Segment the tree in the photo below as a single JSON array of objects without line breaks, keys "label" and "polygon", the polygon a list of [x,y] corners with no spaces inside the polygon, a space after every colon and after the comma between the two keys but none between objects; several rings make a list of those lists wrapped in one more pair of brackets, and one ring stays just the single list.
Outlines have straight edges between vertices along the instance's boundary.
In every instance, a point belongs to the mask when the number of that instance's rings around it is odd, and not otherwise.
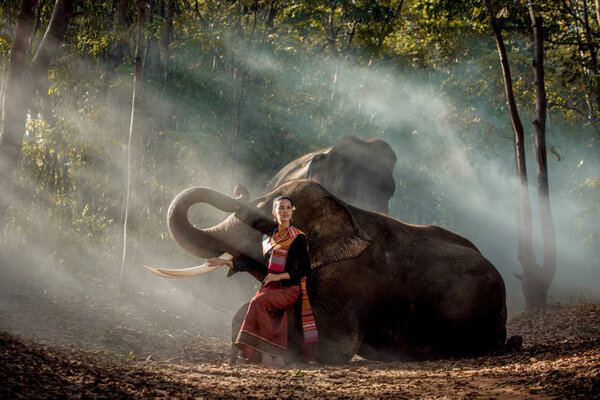
[{"label": "tree", "polygon": [[522,277],[524,292],[528,295],[527,302],[530,308],[544,307],[548,289],[554,277],[556,266],[556,235],[551,210],[549,193],[546,140],[546,113],[547,103],[544,74],[544,49],[543,26],[542,20],[533,2],[529,0],[528,7],[533,29],[534,45],[534,57],[533,64],[536,93],[536,118],[533,122],[536,154],[537,176],[538,199],[544,254],[542,267],[536,264],[534,269]]},{"label": "tree", "polygon": [[138,16],[137,33],[137,41],[134,60],[134,77],[131,113],[127,152],[127,184],[125,202],[125,214],[123,228],[123,253],[119,284],[121,293],[125,293],[129,291],[127,275],[135,264],[138,257],[137,240],[134,236],[137,232],[137,214],[140,210],[139,201],[141,166],[140,157],[142,149],[140,144],[142,135],[141,122],[141,98],[143,85],[142,72],[142,62],[145,44],[144,23],[145,0],[138,0],[137,5]]},{"label": "tree", "polygon": [[[600,66],[597,53],[599,46],[597,30],[594,29],[594,22],[591,2],[587,0],[581,1],[561,1],[556,0],[545,3],[542,10],[545,15],[549,47],[548,54],[555,66],[546,72],[551,73],[556,72],[558,81],[562,83],[562,88],[558,86],[561,95],[550,99],[550,110],[556,108],[566,115],[572,114],[594,127],[596,135],[600,134]],[[553,80],[551,76],[549,81]]]},{"label": "tree", "polygon": [[490,17],[490,24],[497,47],[502,69],[506,98],[513,127],[516,171],[519,182],[519,188],[518,195],[519,199],[518,216],[518,258],[525,271],[533,263],[535,263],[531,245],[532,229],[531,209],[528,190],[528,184],[525,154],[524,137],[524,132],[522,124],[515,99],[511,72],[507,53],[502,34],[502,30],[496,17],[493,11],[489,0],[484,0],[486,6]]},{"label": "tree", "polygon": [[165,90],[169,87],[170,73],[170,56],[169,47],[173,40],[173,33],[174,29],[173,22],[174,4],[174,0],[167,0],[164,9],[164,33],[161,41],[161,45],[163,49],[163,70],[164,86]]},{"label": "tree", "polygon": [[544,307],[546,303],[547,293],[554,276],[556,265],[555,231],[550,210],[546,153],[545,135],[546,117],[546,98],[544,77],[542,21],[531,2],[528,3],[528,9],[533,26],[534,40],[534,58],[533,62],[536,92],[536,119],[533,123],[535,131],[538,191],[540,213],[544,246],[544,267],[538,265],[532,249],[532,216],[529,195],[524,142],[524,132],[514,95],[512,79],[508,58],[502,35],[502,29],[493,10],[489,0],[483,0],[489,14],[491,28],[495,39],[503,73],[507,101],[513,126],[515,151],[515,161],[517,174],[519,182],[519,205],[517,209],[518,243],[518,259],[523,269],[523,275],[516,274],[517,278],[521,281],[526,302],[525,309]]},{"label": "tree", "polygon": [[9,195],[12,191],[13,176],[19,164],[26,117],[25,107],[26,101],[21,91],[23,84],[23,72],[26,68],[26,60],[28,40],[32,27],[34,10],[38,0],[23,0],[21,5],[16,24],[7,72],[2,103],[2,117],[0,131],[0,179],[0,187],[6,197],[0,199],[0,227],[2,227],[6,210],[10,203]]}]

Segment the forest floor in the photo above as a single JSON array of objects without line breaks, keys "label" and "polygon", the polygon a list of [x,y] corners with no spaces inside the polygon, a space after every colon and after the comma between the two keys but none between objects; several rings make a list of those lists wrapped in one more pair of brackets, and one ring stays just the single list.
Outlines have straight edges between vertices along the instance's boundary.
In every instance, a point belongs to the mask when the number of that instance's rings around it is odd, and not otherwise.
[{"label": "forest floor", "polygon": [[552,305],[543,311],[517,314],[508,321],[508,335],[522,335],[524,344],[521,350],[482,357],[434,361],[381,363],[356,357],[345,366],[297,365],[280,370],[248,365],[229,366],[229,344],[226,325],[208,330],[193,324],[185,315],[155,306],[143,296],[137,305],[108,297],[101,299],[90,294],[50,295],[46,291],[27,288],[0,281],[0,398],[301,398],[312,399],[397,398],[450,399],[477,398],[514,399],[573,398],[590,399],[600,397],[600,305]]}]

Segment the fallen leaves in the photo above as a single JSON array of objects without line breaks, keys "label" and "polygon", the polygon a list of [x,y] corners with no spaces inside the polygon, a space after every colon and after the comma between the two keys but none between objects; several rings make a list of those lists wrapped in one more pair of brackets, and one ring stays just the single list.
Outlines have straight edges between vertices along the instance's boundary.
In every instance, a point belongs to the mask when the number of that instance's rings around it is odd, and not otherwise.
[{"label": "fallen leaves", "polygon": [[[95,300],[87,315],[75,312],[77,301],[63,298],[60,303],[44,294],[37,297],[14,292],[14,301],[23,301],[29,312],[1,323],[22,336],[0,333],[0,398],[178,398],[182,399],[205,398],[383,399],[412,398],[439,399],[480,398],[513,399],[565,398],[600,398],[600,305],[553,306],[543,311],[519,314],[507,324],[509,335],[521,335],[524,340],[523,350],[467,359],[389,363],[373,362],[357,357],[345,366],[296,365],[279,371],[251,365],[231,366],[225,363],[229,356],[229,342],[226,334],[214,336],[191,325],[178,315],[171,317],[167,311],[161,312],[165,320],[156,321],[140,312],[134,315],[126,305]],[[121,318],[114,310],[120,307],[127,318]],[[26,334],[36,340],[21,338]]]},{"label": "fallen leaves", "polygon": [[102,354],[32,342],[1,333],[0,338],[0,380],[6,383],[0,387],[0,397],[11,397],[16,393],[35,398],[72,397],[214,398],[303,398],[308,399],[417,397],[422,398],[529,398],[570,397],[593,398],[600,395],[600,338],[576,342],[537,345],[526,348],[522,352],[470,359],[416,363],[374,363],[356,358],[347,366],[335,367],[309,366],[280,370],[265,369],[259,366],[230,366],[226,364],[205,362],[200,364],[125,360],[108,357]]}]

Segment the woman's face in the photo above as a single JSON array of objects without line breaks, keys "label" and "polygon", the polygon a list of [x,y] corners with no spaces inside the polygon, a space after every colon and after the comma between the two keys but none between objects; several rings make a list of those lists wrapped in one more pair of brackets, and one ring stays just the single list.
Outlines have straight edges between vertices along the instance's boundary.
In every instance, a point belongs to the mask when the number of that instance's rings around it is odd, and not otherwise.
[{"label": "woman's face", "polygon": [[282,199],[275,203],[272,213],[276,218],[279,225],[284,224],[289,224],[292,218],[293,212],[293,207],[290,201],[286,199]]}]

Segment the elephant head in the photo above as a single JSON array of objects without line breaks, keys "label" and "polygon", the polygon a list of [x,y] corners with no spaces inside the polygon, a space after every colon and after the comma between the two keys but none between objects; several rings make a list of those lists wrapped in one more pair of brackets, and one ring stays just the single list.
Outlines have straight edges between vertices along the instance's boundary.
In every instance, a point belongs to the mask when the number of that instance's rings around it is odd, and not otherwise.
[{"label": "elephant head", "polygon": [[310,178],[319,182],[329,191],[354,206],[387,214],[389,210],[388,203],[395,190],[395,184],[392,174],[396,160],[396,155],[388,143],[381,139],[374,138],[365,140],[354,137],[346,137],[330,147],[318,150],[294,160],[284,167],[272,178],[267,187],[274,188],[284,183],[297,179]]},{"label": "elephant head", "polygon": [[[259,261],[263,259],[260,245],[263,235],[272,233],[276,226],[271,214],[273,199],[282,195],[291,198],[296,208],[294,215],[293,224],[306,233],[310,244],[311,268],[358,256],[370,243],[371,239],[359,225],[346,205],[314,181],[304,179],[289,182],[261,197],[247,203],[242,200],[234,199],[209,189],[198,187],[191,188],[179,194],[173,201],[168,212],[168,227],[175,241],[193,255],[205,258],[216,256],[224,252],[232,254],[235,258],[246,257]],[[217,226],[204,229],[194,227],[189,221],[187,214],[190,207],[197,203],[207,203],[223,211],[233,213]],[[261,271],[247,271],[261,281],[266,274],[266,268]],[[239,271],[230,270],[228,276]]]}]

